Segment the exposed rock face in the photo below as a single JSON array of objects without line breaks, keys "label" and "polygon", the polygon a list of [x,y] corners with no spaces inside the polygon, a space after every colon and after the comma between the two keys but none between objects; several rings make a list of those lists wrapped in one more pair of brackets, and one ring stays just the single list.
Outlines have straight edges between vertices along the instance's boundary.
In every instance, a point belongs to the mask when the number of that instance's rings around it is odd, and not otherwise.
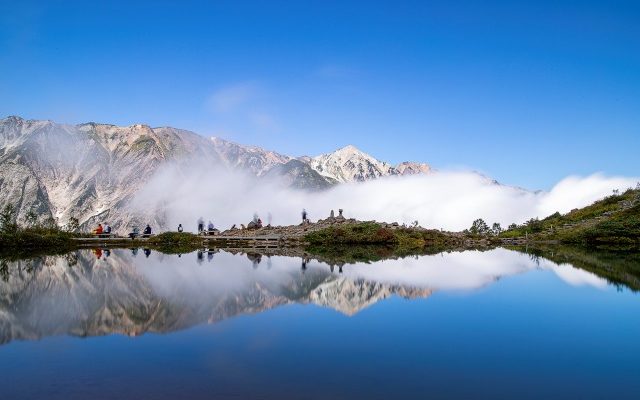
[{"label": "exposed rock face", "polygon": [[292,159],[284,164],[277,165],[270,170],[265,174],[265,177],[276,177],[285,181],[288,186],[300,189],[322,190],[332,187],[336,182],[331,178],[323,176],[312,168],[308,164],[296,159]]},{"label": "exposed rock face", "polygon": [[301,189],[324,190],[337,183],[363,181],[391,175],[401,175],[431,172],[427,164],[403,163],[396,168],[376,159],[350,145],[335,152],[314,157],[301,157],[297,159],[253,146],[244,146],[217,138],[206,138],[188,131],[167,127],[152,128],[141,124],[124,127],[106,124],[89,123],[77,125],[58,124],[50,121],[25,120],[18,117],[0,118],[0,207],[7,203],[16,205],[18,221],[24,221],[27,213],[33,210],[42,220],[53,216],[60,226],[66,224],[72,216],[79,220],[83,228],[107,221],[119,233],[125,232],[133,224],[149,223],[155,227],[164,228],[164,213],[162,209],[140,211],[130,208],[132,200],[161,167],[171,165],[181,168],[182,173],[188,174],[191,163],[196,159],[206,166],[245,171],[258,177],[283,181],[291,187]]},{"label": "exposed rock face", "polygon": [[[220,162],[218,156],[205,138],[191,132],[168,128],[153,128],[143,125],[134,125],[127,127],[91,123],[74,126],[56,124],[49,121],[28,121],[15,117],[0,120],[0,143],[4,144],[0,161],[0,187],[4,187],[0,196],[0,203],[17,205],[19,221],[28,211],[34,211],[42,217],[52,216],[62,225],[73,215],[86,225],[93,225],[107,220],[116,230],[136,218],[126,207],[137,191],[142,187],[161,165],[171,162],[180,163],[188,158],[201,158],[212,163]],[[156,224],[162,223],[152,216],[148,216],[148,220]]]},{"label": "exposed rock face", "polygon": [[428,174],[433,172],[432,168],[428,164],[422,163],[406,162],[402,162],[395,167],[395,169],[399,175],[407,175],[424,174]]},{"label": "exposed rock face", "polygon": [[210,139],[214,146],[216,152],[220,158],[227,166],[233,169],[240,169],[249,171],[257,176],[262,176],[276,166],[286,165],[292,158],[278,153],[253,146],[244,146],[215,137]]}]

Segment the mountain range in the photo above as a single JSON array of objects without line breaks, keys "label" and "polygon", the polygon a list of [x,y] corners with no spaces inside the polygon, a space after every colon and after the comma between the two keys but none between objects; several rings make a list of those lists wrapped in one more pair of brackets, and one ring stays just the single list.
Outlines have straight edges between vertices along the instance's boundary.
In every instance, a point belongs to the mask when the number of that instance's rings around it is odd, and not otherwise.
[{"label": "mountain range", "polygon": [[46,120],[27,120],[14,115],[0,120],[0,207],[10,203],[16,207],[18,221],[24,221],[29,212],[34,212],[42,220],[53,217],[60,225],[67,223],[71,217],[77,218],[83,226],[91,226],[108,219],[115,228],[142,221],[150,221],[157,226],[164,227],[163,214],[156,211],[145,216],[127,207],[140,189],[163,166],[171,164],[188,170],[188,166],[197,161],[207,165],[250,174],[260,179],[280,179],[290,186],[301,190],[324,190],[338,184],[360,182],[387,176],[433,173],[432,167],[424,163],[404,162],[394,166],[379,160],[350,145],[330,153],[313,156],[294,157],[252,146],[245,146],[215,137],[208,138],[189,131],[168,127],[153,128],[140,124],[123,127],[109,124],[87,123],[76,125],[61,124]]}]

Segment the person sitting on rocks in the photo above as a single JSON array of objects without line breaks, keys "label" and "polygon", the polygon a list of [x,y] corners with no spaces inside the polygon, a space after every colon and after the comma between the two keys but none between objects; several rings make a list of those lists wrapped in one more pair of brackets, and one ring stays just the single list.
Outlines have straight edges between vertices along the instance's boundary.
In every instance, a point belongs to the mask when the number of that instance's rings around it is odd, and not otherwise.
[{"label": "person sitting on rocks", "polygon": [[107,235],[107,236],[111,234],[112,229],[106,222],[103,229],[103,234]]},{"label": "person sitting on rocks", "polygon": [[94,234],[98,235],[98,236],[102,235],[104,231],[103,228],[102,224],[98,224],[98,227],[94,230]]},{"label": "person sitting on rocks", "polygon": [[181,233],[182,231],[183,233],[183,228],[182,224],[179,224],[178,227],[177,231]]}]

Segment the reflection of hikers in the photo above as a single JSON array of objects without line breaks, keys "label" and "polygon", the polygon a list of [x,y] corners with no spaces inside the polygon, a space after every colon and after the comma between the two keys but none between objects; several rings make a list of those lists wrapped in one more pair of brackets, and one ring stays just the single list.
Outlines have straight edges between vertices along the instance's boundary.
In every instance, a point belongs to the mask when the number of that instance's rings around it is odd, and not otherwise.
[{"label": "reflection of hikers", "polygon": [[147,224],[143,232],[143,237],[148,237],[150,236],[152,231],[151,228],[149,224]]},{"label": "reflection of hikers", "polygon": [[178,228],[178,232],[183,232],[183,228],[182,224],[179,224]]},{"label": "reflection of hikers", "polygon": [[207,229],[208,227],[208,231],[213,231],[214,227],[214,223],[213,225],[212,221],[209,221],[208,225]]},{"label": "reflection of hikers", "polygon": [[200,217],[197,222],[198,230],[198,234],[201,234],[204,230],[204,221],[202,217]]},{"label": "reflection of hikers", "polygon": [[94,249],[94,253],[97,259],[100,259],[102,255],[102,250],[100,249]]},{"label": "reflection of hikers", "polygon": [[146,247],[143,251],[147,259],[150,256],[151,252],[151,250],[147,248]]},{"label": "reflection of hikers", "polygon": [[307,213],[306,209],[303,209],[302,212],[302,221],[304,224],[307,220]]}]

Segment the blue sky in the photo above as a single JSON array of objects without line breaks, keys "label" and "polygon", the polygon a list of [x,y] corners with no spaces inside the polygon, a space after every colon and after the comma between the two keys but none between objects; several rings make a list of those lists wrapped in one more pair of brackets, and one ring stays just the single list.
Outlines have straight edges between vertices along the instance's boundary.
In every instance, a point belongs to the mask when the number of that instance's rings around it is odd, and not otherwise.
[{"label": "blue sky", "polygon": [[144,123],[154,126],[169,125],[272,149],[291,155],[316,154],[352,144],[377,157],[394,163],[406,160],[425,161],[440,169],[470,167],[506,183],[544,190],[567,175],[601,172],[612,175],[638,176],[640,162],[640,4],[636,1],[547,1],[295,2],[135,2],[19,2],[0,0],[0,116],[12,115],[74,123],[91,121],[121,124]]}]

